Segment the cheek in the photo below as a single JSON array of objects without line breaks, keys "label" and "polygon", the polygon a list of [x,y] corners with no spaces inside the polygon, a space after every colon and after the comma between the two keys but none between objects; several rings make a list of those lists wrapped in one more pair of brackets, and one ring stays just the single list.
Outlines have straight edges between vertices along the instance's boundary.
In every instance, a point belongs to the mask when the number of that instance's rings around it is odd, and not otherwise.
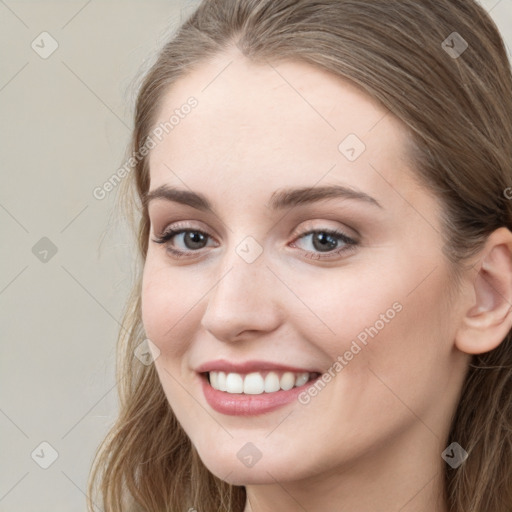
[{"label": "cheek", "polygon": [[194,335],[192,327],[199,320],[197,307],[206,290],[202,290],[199,286],[199,282],[193,283],[186,272],[172,271],[149,254],[144,267],[141,296],[142,301],[141,305],[142,319],[146,335],[160,349],[163,359],[180,357],[185,353]]},{"label": "cheek", "polygon": [[455,322],[450,315],[450,306],[447,299],[446,285],[449,275],[440,267],[415,289],[421,278],[429,273],[429,269],[403,269],[400,279],[387,277],[381,280],[379,292],[373,286],[373,293],[368,293],[368,300],[358,305],[365,312],[364,319],[357,315],[357,306],[347,305],[349,314],[359,318],[344,345],[355,339],[361,350],[344,369],[345,377],[340,383],[350,383],[350,388],[358,391],[348,398],[352,410],[360,410],[362,422],[375,415],[379,416],[383,425],[397,425],[408,418],[413,420],[412,409],[420,418],[432,418],[433,411],[440,406],[440,399],[452,386],[451,356]]},{"label": "cheek", "polygon": [[[384,336],[393,323],[400,322],[399,317],[403,314],[404,294],[402,290],[404,280],[391,277],[397,274],[390,268],[372,267],[361,261],[358,265],[328,269],[310,268],[301,273],[295,269],[279,269],[282,280],[293,285],[286,301],[287,321],[301,333],[301,337],[316,345],[332,361],[343,354],[353,346],[352,342],[357,342],[361,348],[369,347],[370,340]],[[355,345],[352,355],[359,350]]]},{"label": "cheek", "polygon": [[[358,271],[353,267],[345,272],[341,269],[333,270],[329,275],[317,273],[316,278],[309,274],[295,275],[294,290],[300,290],[301,301],[296,300],[289,312],[295,326],[300,328],[303,337],[313,343],[329,358],[332,375],[345,375],[336,382],[343,388],[349,380],[354,389],[359,390],[351,396],[368,393],[368,397],[393,394],[386,384],[399,395],[425,405],[449,382],[452,345],[455,324],[447,298],[448,271],[439,259],[433,257],[420,261],[400,262],[399,258],[381,261],[379,265],[365,266]],[[376,400],[368,400],[367,404],[377,404]],[[438,261],[437,268],[433,261]]]},{"label": "cheek", "polygon": [[[385,443],[421,418],[428,424],[436,425],[438,420],[450,405],[440,400],[452,386],[452,370],[450,366],[451,340],[453,326],[446,294],[447,273],[439,267],[421,286],[412,291],[418,283],[431,269],[402,267],[400,274],[392,272],[361,275],[359,279],[346,278],[337,280],[338,286],[324,282],[323,295],[313,287],[309,304],[336,333],[326,337],[318,334],[318,329],[302,320],[305,335],[328,355],[331,362],[330,371],[334,378],[328,380],[324,391],[309,390],[303,398],[305,421],[315,421],[319,437],[330,438],[329,446],[325,446],[326,460],[335,465],[334,457],[343,451],[354,455],[374,444]],[[338,434],[332,434],[331,424],[337,424]],[[314,420],[311,411],[322,411]],[[379,432],[375,431],[375,418],[378,418]]]}]

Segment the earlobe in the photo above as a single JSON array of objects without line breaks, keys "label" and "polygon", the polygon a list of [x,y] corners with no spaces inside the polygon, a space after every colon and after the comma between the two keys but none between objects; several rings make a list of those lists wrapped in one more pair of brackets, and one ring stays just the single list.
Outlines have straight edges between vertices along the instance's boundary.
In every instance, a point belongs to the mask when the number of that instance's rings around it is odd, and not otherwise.
[{"label": "earlobe", "polygon": [[455,343],[458,349],[469,354],[478,354],[490,351],[497,347],[507,335],[512,327],[512,234],[507,228],[503,227],[496,230],[489,236],[474,265],[470,303],[462,320],[462,324],[456,334]]}]

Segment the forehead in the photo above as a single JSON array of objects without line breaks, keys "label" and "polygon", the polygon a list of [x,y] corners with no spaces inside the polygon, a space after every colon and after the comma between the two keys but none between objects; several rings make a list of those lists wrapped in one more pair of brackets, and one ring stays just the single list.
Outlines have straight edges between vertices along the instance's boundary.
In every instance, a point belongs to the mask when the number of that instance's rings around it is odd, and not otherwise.
[{"label": "forehead", "polygon": [[[376,191],[383,184],[378,172],[385,172],[393,183],[399,171],[404,174],[407,133],[403,125],[380,104],[348,81],[304,62],[254,63],[233,51],[202,64],[175,83],[165,94],[154,126],[165,126],[174,114],[173,125],[150,152],[151,189],[166,183],[187,186],[208,193],[205,184],[216,184],[218,193],[237,186],[253,191],[270,186],[312,186],[316,184],[341,183]],[[346,146],[353,146],[359,157],[354,160],[347,159]],[[195,98],[196,107],[180,110],[191,97]]]}]

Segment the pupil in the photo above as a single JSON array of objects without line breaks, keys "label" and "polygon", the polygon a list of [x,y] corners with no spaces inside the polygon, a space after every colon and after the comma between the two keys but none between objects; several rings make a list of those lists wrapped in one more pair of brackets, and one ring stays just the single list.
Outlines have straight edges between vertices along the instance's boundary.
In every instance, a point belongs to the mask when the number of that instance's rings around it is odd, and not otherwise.
[{"label": "pupil", "polygon": [[[204,242],[204,235],[200,233],[194,232],[186,232],[185,242],[188,247],[189,248],[193,249],[194,248],[201,248],[204,246],[200,245]],[[199,244],[199,247],[195,246],[195,244]]]},{"label": "pupil", "polygon": [[[319,233],[314,236],[313,240],[313,244],[317,250],[331,250],[335,248],[337,243],[336,239],[329,234],[325,233]],[[318,241],[320,245],[316,245]]]}]

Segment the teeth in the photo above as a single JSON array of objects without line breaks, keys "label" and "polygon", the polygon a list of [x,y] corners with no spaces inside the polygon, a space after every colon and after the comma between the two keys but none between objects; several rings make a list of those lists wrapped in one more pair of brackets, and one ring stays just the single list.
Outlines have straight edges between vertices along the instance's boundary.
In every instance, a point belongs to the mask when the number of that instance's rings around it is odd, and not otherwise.
[{"label": "teeth", "polygon": [[268,393],[278,391],[280,390],[280,380],[276,372],[269,372],[266,377],[265,380],[264,391]]},{"label": "teeth", "polygon": [[280,385],[281,389],[286,390],[292,389],[294,387],[295,383],[295,376],[293,373],[289,372],[285,372],[282,376],[280,380]]},{"label": "teeth", "polygon": [[229,373],[226,378],[226,391],[230,393],[242,393],[244,389],[244,381],[243,377],[239,374],[233,373]]},{"label": "teeth", "polygon": [[295,386],[301,386],[305,384],[309,379],[309,373],[301,373],[303,374],[299,374],[296,379]]},{"label": "teeth", "polygon": [[226,391],[226,374],[223,372],[210,372],[210,381],[212,385],[214,388],[222,391]]},{"label": "teeth", "polygon": [[210,383],[214,389],[219,389],[218,381],[219,373],[220,372],[210,372],[209,375]]},{"label": "teeth", "polygon": [[256,373],[251,373],[246,376],[243,382],[243,393],[248,394],[259,394],[263,393],[264,389],[264,382],[263,378],[260,373],[254,372]]},{"label": "teeth", "polygon": [[289,390],[295,387],[304,385],[309,381],[311,374],[307,372],[299,373],[285,372],[280,375],[276,372],[271,371],[264,376],[259,372],[254,372],[244,375],[236,373],[230,373],[211,371],[209,374],[209,380],[212,387],[217,390],[224,391],[229,393],[258,395],[258,394],[275,392],[281,390]]}]

